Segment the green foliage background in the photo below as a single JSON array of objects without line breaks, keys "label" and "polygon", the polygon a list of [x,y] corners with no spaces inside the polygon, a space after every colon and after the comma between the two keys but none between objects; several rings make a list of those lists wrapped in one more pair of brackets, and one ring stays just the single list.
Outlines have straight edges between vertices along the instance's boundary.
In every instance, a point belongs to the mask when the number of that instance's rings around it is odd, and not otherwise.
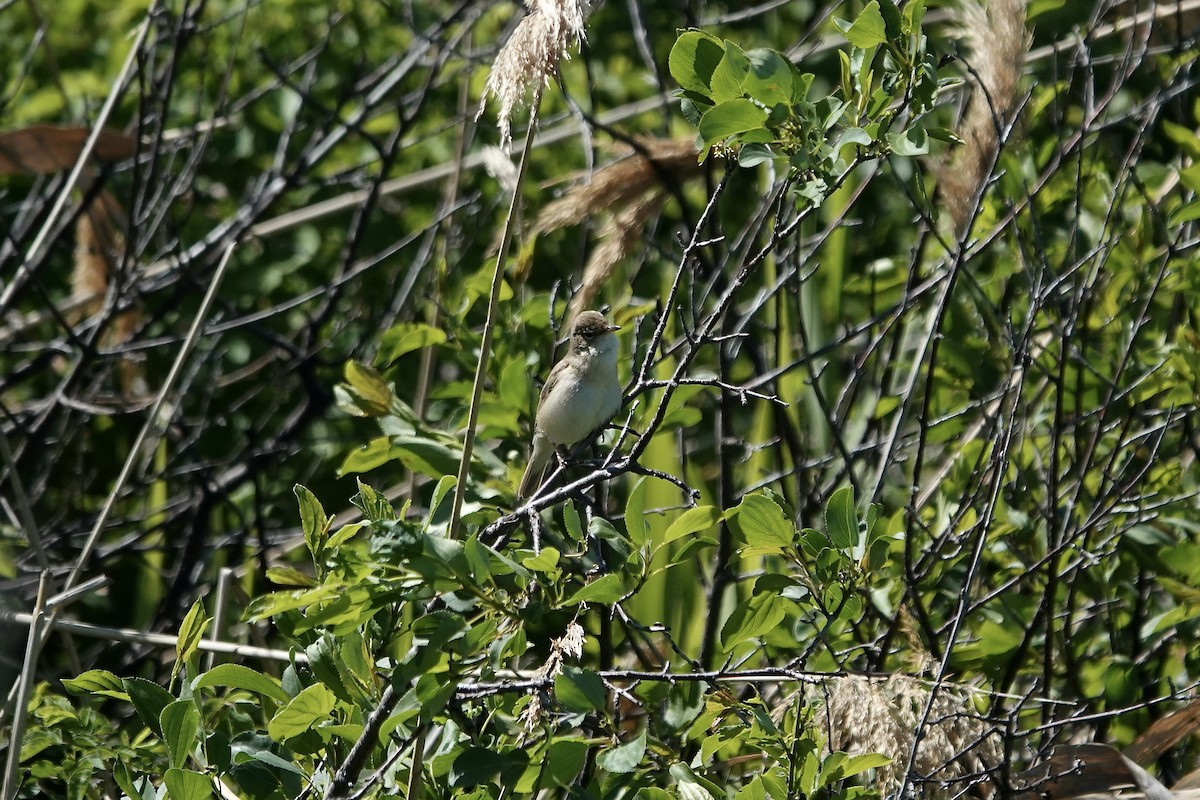
[{"label": "green foliage background", "polygon": [[[69,574],[110,580],[62,614],[106,630],[50,639],[40,653],[15,775],[18,796],[243,797],[360,796],[820,797],[917,790],[951,795],[973,782],[1011,790],[1016,774],[1067,740],[1127,745],[1195,693],[1200,570],[1196,498],[1200,151],[1196,13],[1117,5],[1038,0],[1025,9],[1031,35],[1011,124],[962,232],[951,223],[946,185],[962,103],[983,66],[959,33],[960,4],[885,4],[605,3],[588,18],[586,41],[544,93],[504,274],[458,539],[446,535],[507,194],[480,156],[496,139],[494,107],[475,119],[488,69],[522,14],[516,5],[471,2],[155,2],[12,4],[0,13],[0,122],[8,132],[36,124],[92,125],[140,40],[107,125],[136,139],[137,154],[89,172],[87,190],[66,191],[62,174],[0,176],[5,301],[0,311],[0,407],[5,440],[0,537],[5,674],[16,680],[40,572],[54,594]],[[514,496],[542,377],[589,256],[605,239],[605,213],[547,231],[536,215],[628,151],[699,136],[703,165],[655,177],[663,198],[598,294],[620,331],[627,434],[611,434],[597,452],[612,460],[567,470],[582,486],[514,512]],[[879,741],[832,731],[830,694],[850,675],[924,680],[911,730],[936,739],[935,697],[950,697],[972,735],[931,765],[919,747],[876,755]],[[103,304],[71,307],[74,237],[84,200],[107,190],[128,217]],[[149,413],[230,242],[229,272],[159,419]],[[1180,741],[1152,766],[1167,784],[1195,768],[1196,743]],[[736,72],[746,54],[808,89],[806,98]],[[207,656],[198,643],[211,636],[279,652]],[[124,485],[114,483],[146,424],[149,437]],[[179,633],[179,646],[165,649],[139,633]]]}]

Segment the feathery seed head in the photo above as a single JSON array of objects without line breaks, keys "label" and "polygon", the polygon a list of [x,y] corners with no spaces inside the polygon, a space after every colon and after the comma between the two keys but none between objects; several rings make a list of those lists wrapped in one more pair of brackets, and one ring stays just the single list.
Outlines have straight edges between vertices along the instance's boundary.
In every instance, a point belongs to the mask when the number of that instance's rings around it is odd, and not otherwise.
[{"label": "feathery seed head", "polygon": [[[511,115],[524,100],[530,88],[541,82],[548,82],[557,75],[559,60],[569,57],[568,49],[585,37],[584,24],[590,9],[588,0],[525,0],[528,11],[497,56],[483,92],[484,102],[489,94],[499,101],[498,119],[502,142],[511,141]],[[477,118],[482,115],[484,108],[482,103]]]}]

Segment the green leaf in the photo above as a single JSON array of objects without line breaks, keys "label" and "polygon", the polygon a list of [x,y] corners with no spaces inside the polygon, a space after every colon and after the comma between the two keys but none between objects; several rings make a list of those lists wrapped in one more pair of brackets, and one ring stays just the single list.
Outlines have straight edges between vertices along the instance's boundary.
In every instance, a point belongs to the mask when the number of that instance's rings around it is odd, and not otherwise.
[{"label": "green leaf", "polygon": [[374,369],[354,361],[347,361],[344,370],[345,379],[353,391],[353,405],[362,416],[376,417],[388,413],[391,405],[392,393],[388,385]]},{"label": "green leaf", "polygon": [[940,126],[927,126],[926,131],[929,137],[941,141],[952,144],[961,145],[965,144],[964,140],[954,131]]},{"label": "green leaf", "polygon": [[493,568],[490,548],[479,542],[478,537],[478,532],[474,532],[464,541],[463,553],[468,565],[469,571],[472,578],[477,584],[485,584],[491,581],[493,573]]},{"label": "green leaf", "polygon": [[705,696],[702,685],[697,681],[677,682],[669,688],[666,702],[661,715],[661,721],[665,726],[667,731],[673,734],[681,732],[697,718],[705,706]]},{"label": "green leaf", "polygon": [[447,475],[456,475],[459,462],[460,452],[438,442],[416,436],[391,436],[391,445],[394,455],[411,471],[437,479]]},{"label": "green leaf", "polygon": [[706,96],[710,96],[710,85],[713,74],[723,58],[725,53],[722,42],[719,38],[695,29],[689,29],[679,35],[669,54],[668,64],[671,75],[682,88]]},{"label": "green leaf", "polygon": [[94,669],[83,672],[75,678],[62,680],[63,686],[73,694],[94,694],[128,702],[130,698],[120,678],[111,672],[100,669]]},{"label": "green leaf", "polygon": [[675,762],[669,769],[669,773],[676,782],[681,800],[714,800],[719,797],[724,797],[725,793],[722,789],[711,781],[702,778],[683,762]]},{"label": "green leaf", "polygon": [[884,20],[886,36],[890,39],[898,39],[904,32],[904,25],[902,21],[901,14],[896,4],[895,0],[882,0],[879,4],[879,9]]},{"label": "green leaf", "polygon": [[206,800],[213,797],[211,781],[205,775],[192,771],[175,768],[171,768],[165,773],[164,778],[170,800]]},{"label": "green leaf", "polygon": [[290,698],[276,679],[269,677],[241,664],[225,663],[216,666],[193,681],[193,689],[220,687],[242,689],[269,698],[281,703],[287,703]]},{"label": "green leaf", "polygon": [[1167,223],[1168,227],[1175,227],[1200,218],[1200,200],[1194,200],[1176,208],[1170,213]]},{"label": "green leaf", "polygon": [[302,525],[304,540],[315,562],[321,562],[325,541],[332,518],[326,515],[321,504],[312,492],[300,484],[296,484],[293,488],[294,493],[297,498]]},{"label": "green leaf", "polygon": [[780,53],[774,50],[762,48],[745,53],[751,68],[742,86],[744,92],[769,107],[779,103],[792,104],[795,87],[795,71],[793,65]]},{"label": "green leaf", "polygon": [[368,527],[368,523],[362,522],[357,522],[345,525],[340,528],[328,538],[325,545],[325,549],[330,552],[336,551],[339,547],[352,538],[363,529]]},{"label": "green leaf", "polygon": [[641,787],[635,796],[634,800],[677,800],[676,795],[665,789],[654,787]]},{"label": "green leaf", "polygon": [[877,0],[872,0],[864,8],[858,18],[844,33],[848,41],[856,47],[867,48],[887,43],[886,27]]},{"label": "green leaf", "polygon": [[852,756],[842,752],[835,752],[827,756],[822,764],[820,780],[822,784],[827,784],[857,775],[868,770],[884,766],[893,762],[890,757],[876,753],[871,753]]},{"label": "green leaf", "polygon": [[743,146],[738,153],[738,163],[741,167],[748,168],[753,167],[765,162],[773,160],[776,156],[769,145],[760,143],[748,143]]},{"label": "green leaf", "polygon": [[1192,128],[1164,119],[1162,123],[1162,128],[1167,137],[1182,148],[1193,160],[1200,160],[1200,136]]},{"label": "green leaf", "polygon": [[626,502],[625,515],[626,530],[631,542],[637,547],[641,547],[647,543],[649,536],[649,526],[645,518],[644,507],[647,478],[641,477],[636,482]]},{"label": "green leaf", "polygon": [[367,445],[362,445],[349,452],[338,469],[338,476],[341,477],[351,473],[365,473],[385,464],[395,460],[399,457],[399,451],[392,448],[390,437],[385,436],[373,438]]},{"label": "green leaf", "polygon": [[504,752],[499,752],[483,747],[469,747],[461,752],[455,759],[449,773],[449,783],[453,788],[468,788],[485,783],[504,771],[523,766],[528,763],[528,755],[522,750],[511,750]]},{"label": "green leaf", "polygon": [[523,409],[528,407],[535,395],[535,388],[530,380],[529,368],[524,358],[512,358],[507,361],[501,371],[500,378],[497,388],[499,397],[504,405],[514,409]]},{"label": "green leaf", "polygon": [[707,530],[717,524],[723,516],[720,510],[714,506],[700,506],[686,511],[673,521],[664,535],[663,545],[687,535]]},{"label": "green leaf", "polygon": [[924,127],[919,123],[902,132],[887,134],[887,140],[892,151],[896,155],[908,157],[924,155],[929,152],[928,136]]},{"label": "green leaf", "polygon": [[841,132],[835,141],[832,147],[834,156],[839,157],[841,151],[845,146],[853,144],[865,146],[872,144],[872,139],[866,131],[858,127],[851,127]]},{"label": "green leaf", "polygon": [[830,541],[835,548],[849,553],[862,543],[852,488],[848,486],[835,491],[827,503],[825,511],[827,531]]},{"label": "green leaf", "polygon": [[568,607],[587,602],[609,604],[617,601],[623,596],[625,591],[620,576],[611,573],[600,577],[575,592],[563,605]]},{"label": "green leaf", "polygon": [[339,477],[351,473],[364,473],[390,462],[398,460],[411,471],[438,479],[457,472],[458,454],[445,445],[420,436],[404,435],[376,437],[369,443],[350,452],[339,467]]},{"label": "green leaf", "polygon": [[1188,188],[1194,192],[1200,192],[1200,162],[1187,168],[1179,170],[1178,174],[1181,182]]},{"label": "green leaf", "polygon": [[767,118],[767,111],[752,101],[745,99],[735,99],[720,103],[705,113],[701,119],[699,129],[701,137],[709,144],[723,141],[729,137],[762,127]]},{"label": "green leaf", "polygon": [[1017,620],[1010,620],[1008,625],[986,619],[980,625],[976,634],[979,640],[975,643],[979,653],[985,657],[1006,655],[1020,646],[1024,640],[1024,632]]},{"label": "green leaf", "polygon": [[[904,5],[902,16],[902,29],[905,34],[913,35],[919,32],[922,22],[926,5],[925,0],[909,0]],[[1033,14],[1029,13],[1029,19],[1033,19]]]},{"label": "green leaf", "polygon": [[160,714],[160,724],[163,734],[163,738],[167,745],[171,766],[177,768],[183,767],[192,753],[197,741],[200,723],[199,712],[195,704],[190,700],[180,700],[168,704]]},{"label": "green leaf", "polygon": [[334,694],[324,685],[316,684],[306,688],[290,700],[268,723],[267,731],[271,738],[279,742],[283,742],[292,737],[301,734],[328,719],[336,701]]},{"label": "green leaf", "polygon": [[737,530],[748,546],[767,550],[780,551],[792,544],[796,534],[795,527],[786,517],[782,509],[774,501],[762,494],[751,494],[745,496],[742,500],[727,516],[735,521]]},{"label": "green leaf", "polygon": [[577,738],[566,738],[553,741],[545,751],[543,780],[553,786],[566,787],[572,785],[584,767],[589,747],[585,740]]},{"label": "green leaf", "polygon": [[156,683],[140,678],[125,678],[122,683],[131,701],[144,723],[157,735],[161,736],[160,714],[165,707],[176,699],[171,693]]},{"label": "green leaf", "polygon": [[571,540],[577,542],[581,542],[585,539],[580,516],[573,502],[569,502],[564,504],[562,508],[564,525]]},{"label": "green leaf", "polygon": [[603,769],[611,773],[625,774],[633,772],[641,762],[645,754],[646,748],[646,731],[644,727],[637,736],[629,742],[606,749],[597,756],[597,764]]},{"label": "green leaf", "polygon": [[172,669],[171,682],[173,683],[182,667],[186,665],[197,650],[200,642],[211,620],[205,613],[202,602],[198,599],[193,604],[180,626],[176,647],[176,662]]},{"label": "green leaf", "polygon": [[607,690],[598,674],[594,672],[565,665],[563,669],[555,678],[554,685],[555,698],[562,707],[571,712],[583,713],[604,710],[607,700]]},{"label": "green leaf", "polygon": [[555,547],[544,547],[538,555],[529,557],[522,560],[522,565],[531,570],[541,573],[550,573],[556,570],[560,557],[560,553]]},{"label": "green leaf", "polygon": [[267,581],[279,586],[288,586],[310,588],[317,586],[318,582],[312,576],[302,572],[293,567],[287,566],[268,567],[266,574]]},{"label": "green leaf", "polygon": [[757,777],[743,786],[736,794],[734,800],[767,800],[768,794],[762,777]]},{"label": "green leaf", "polygon": [[230,767],[230,774],[249,798],[263,798],[296,797],[301,794],[301,780],[303,776],[296,767],[268,750],[258,749],[251,749]]},{"label": "green leaf", "polygon": [[758,637],[774,628],[785,618],[786,604],[778,598],[768,594],[754,596],[738,605],[722,627],[721,634],[722,647],[727,651],[731,650],[734,646],[750,639]]},{"label": "green leaf", "polygon": [[[129,772],[128,766],[120,761],[113,762],[112,776],[117,785],[128,798],[141,798],[143,793],[138,790],[132,777]],[[146,786],[149,780],[143,775],[140,781],[142,786]],[[25,761],[24,756],[21,761]]]},{"label": "green leaf", "polygon": [[371,523],[377,523],[399,519],[399,515],[388,497],[360,479],[356,479],[357,492],[351,499],[352,504],[361,510],[365,518]]},{"label": "green leaf", "polygon": [[375,360],[375,366],[381,368],[389,366],[402,356],[410,352],[446,342],[447,336],[443,331],[427,324],[406,322],[394,326],[383,334]]},{"label": "green leaf", "polygon": [[429,508],[427,519],[431,525],[442,503],[457,483],[457,478],[453,475],[446,475],[439,479],[436,485],[431,498]]},{"label": "green leaf", "polygon": [[743,85],[751,69],[751,64],[746,55],[739,46],[727,40],[724,43],[724,54],[721,61],[712,76],[710,83],[713,99],[719,103],[743,96]]}]

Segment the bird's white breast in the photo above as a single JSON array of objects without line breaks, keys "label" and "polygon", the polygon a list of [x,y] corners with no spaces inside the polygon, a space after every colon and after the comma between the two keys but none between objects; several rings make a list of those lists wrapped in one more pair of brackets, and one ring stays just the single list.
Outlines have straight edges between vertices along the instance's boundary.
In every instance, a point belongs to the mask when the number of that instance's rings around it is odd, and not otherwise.
[{"label": "bird's white breast", "polygon": [[568,445],[579,442],[613,417],[620,406],[621,390],[616,371],[617,345],[615,337],[606,337],[599,348],[594,347],[583,353],[576,353],[577,361],[560,375],[539,409],[537,427],[555,444]]}]

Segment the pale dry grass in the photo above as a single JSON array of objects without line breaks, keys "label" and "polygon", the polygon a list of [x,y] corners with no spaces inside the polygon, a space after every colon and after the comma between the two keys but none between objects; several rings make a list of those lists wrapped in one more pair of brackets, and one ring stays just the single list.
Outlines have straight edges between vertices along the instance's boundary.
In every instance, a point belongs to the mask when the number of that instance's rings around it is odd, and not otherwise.
[{"label": "pale dry grass", "polygon": [[825,708],[818,712],[817,721],[824,729],[830,750],[856,754],[879,753],[892,758],[891,764],[876,769],[876,787],[882,797],[895,792],[903,781],[911,757],[914,774],[938,783],[921,787],[925,797],[937,796],[934,787],[939,783],[950,797],[962,788],[953,784],[984,773],[998,764],[1002,753],[1000,736],[971,711],[971,697],[968,690],[942,685],[933,693],[930,682],[904,675],[893,675],[886,678],[847,676],[833,680],[827,687]]}]

